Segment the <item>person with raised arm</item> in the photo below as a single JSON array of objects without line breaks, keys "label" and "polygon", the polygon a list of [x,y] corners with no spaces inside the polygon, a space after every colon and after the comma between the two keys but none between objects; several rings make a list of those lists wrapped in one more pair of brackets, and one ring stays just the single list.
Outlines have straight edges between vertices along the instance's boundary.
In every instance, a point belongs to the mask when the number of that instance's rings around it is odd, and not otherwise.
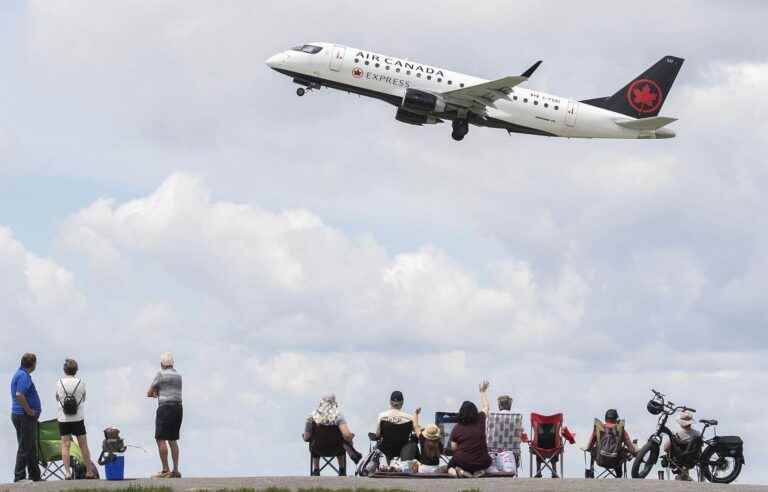
[{"label": "person with raised arm", "polygon": [[464,401],[459,409],[458,422],[451,432],[450,443],[453,455],[448,465],[450,475],[455,477],[482,476],[487,468],[491,467],[492,460],[488,452],[486,434],[486,423],[487,417],[490,412],[490,405],[487,397],[488,381],[483,381],[479,386],[481,410],[478,412],[477,406],[472,402]]}]

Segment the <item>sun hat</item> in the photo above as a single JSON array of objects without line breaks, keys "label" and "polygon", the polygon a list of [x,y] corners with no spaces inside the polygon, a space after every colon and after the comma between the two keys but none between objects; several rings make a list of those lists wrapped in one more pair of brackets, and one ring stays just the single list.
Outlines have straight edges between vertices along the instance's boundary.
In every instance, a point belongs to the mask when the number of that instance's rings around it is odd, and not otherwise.
[{"label": "sun hat", "polygon": [[694,423],[694,419],[693,415],[689,412],[685,411],[680,414],[680,415],[677,420],[678,424],[682,427],[689,427]]},{"label": "sun hat", "polygon": [[425,439],[432,440],[440,440],[440,430],[438,426],[434,424],[429,424],[423,429],[422,434]]}]

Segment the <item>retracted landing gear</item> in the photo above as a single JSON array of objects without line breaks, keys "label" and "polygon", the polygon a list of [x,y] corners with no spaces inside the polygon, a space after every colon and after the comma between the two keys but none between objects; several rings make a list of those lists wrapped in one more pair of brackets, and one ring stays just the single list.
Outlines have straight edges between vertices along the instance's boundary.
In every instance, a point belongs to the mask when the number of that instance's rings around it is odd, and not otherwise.
[{"label": "retracted landing gear", "polygon": [[469,121],[461,119],[459,120],[454,120],[452,124],[453,129],[452,134],[452,138],[457,141],[461,141],[467,134],[469,130]]}]

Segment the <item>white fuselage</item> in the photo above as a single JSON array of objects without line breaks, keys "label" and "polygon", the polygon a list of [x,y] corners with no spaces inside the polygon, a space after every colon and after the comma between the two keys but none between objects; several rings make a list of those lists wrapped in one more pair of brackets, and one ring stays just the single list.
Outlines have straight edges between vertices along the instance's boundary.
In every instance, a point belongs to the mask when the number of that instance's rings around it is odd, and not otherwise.
[{"label": "white fuselage", "polygon": [[[407,89],[411,88],[435,94],[439,94],[487,82],[488,80],[434,66],[345,46],[326,43],[311,43],[323,49],[316,53],[308,53],[296,50],[290,50],[279,53],[267,60],[267,65],[280,72],[298,79],[386,100],[396,105],[404,96]],[[482,126],[499,126],[499,122],[530,129],[544,135],[574,138],[668,138],[675,135],[669,130],[651,132],[627,128],[617,125],[615,121],[628,120],[627,116],[574,100],[517,86],[512,89],[507,98],[497,100],[485,108],[485,118],[497,123]]]}]

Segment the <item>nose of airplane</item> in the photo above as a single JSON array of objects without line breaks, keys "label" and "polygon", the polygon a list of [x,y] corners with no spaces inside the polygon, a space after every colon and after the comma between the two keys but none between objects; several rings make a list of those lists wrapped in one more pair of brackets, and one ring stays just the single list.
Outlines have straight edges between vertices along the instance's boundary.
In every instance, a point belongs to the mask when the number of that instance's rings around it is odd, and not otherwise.
[{"label": "nose of airplane", "polygon": [[278,53],[278,54],[272,56],[265,61],[266,65],[271,68],[276,68],[281,64],[284,59],[284,55],[282,53]]}]

